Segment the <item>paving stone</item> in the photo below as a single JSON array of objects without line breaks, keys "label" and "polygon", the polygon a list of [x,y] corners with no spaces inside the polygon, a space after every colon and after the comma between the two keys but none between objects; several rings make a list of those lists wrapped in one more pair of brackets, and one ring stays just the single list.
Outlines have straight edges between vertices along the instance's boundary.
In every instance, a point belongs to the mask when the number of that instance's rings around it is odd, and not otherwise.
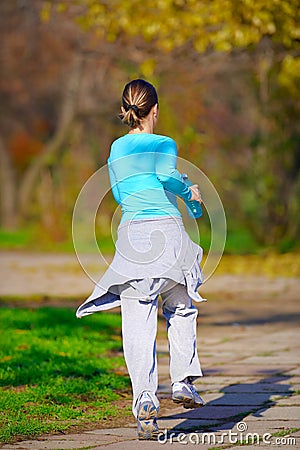
[{"label": "paving stone", "polygon": [[[300,395],[293,395],[286,398],[277,400],[277,404],[279,406],[300,406]],[[300,420],[300,417],[299,418]]]},{"label": "paving stone", "polygon": [[296,406],[276,406],[278,405],[266,409],[258,410],[256,414],[259,414],[261,418],[262,417],[268,419],[281,419],[290,420],[288,419],[296,420],[300,420],[300,407]]},{"label": "paving stone", "polygon": [[[291,394],[271,394],[270,397],[270,401],[275,405],[280,406],[280,404],[281,400],[289,398],[293,395]],[[296,404],[295,406],[297,406]]]},{"label": "paving stone", "polygon": [[213,432],[208,431],[204,432],[196,433],[198,432],[186,433],[181,433],[178,437],[179,442],[180,440],[181,445],[187,445],[189,448],[197,446],[197,447],[202,449],[205,446],[209,446],[209,448],[218,446],[219,448],[223,445],[228,445],[229,441],[229,432]]},{"label": "paving stone", "polygon": [[164,418],[159,418],[158,421],[159,428],[162,430],[167,429],[171,430],[175,429],[184,430],[191,430],[195,429],[195,427],[199,430],[205,430],[209,427],[220,425],[219,426],[223,425],[218,419],[212,418],[208,420],[202,420],[200,419],[196,420],[172,419],[169,417]]},{"label": "paving stone", "polygon": [[240,421],[235,423],[232,429],[235,431],[241,431],[241,422],[245,426],[246,423],[245,432],[259,433],[261,435],[265,433],[274,433],[279,431],[288,430],[294,428],[291,424],[294,425],[296,421],[291,422],[286,420],[270,420],[260,417],[256,417],[252,415],[246,417]]},{"label": "paving stone", "polygon": [[158,368],[159,376],[161,377],[163,375],[169,375],[169,362],[162,362],[158,361]]},{"label": "paving stone", "polygon": [[194,382],[195,386],[200,386],[214,384],[219,384],[225,386],[244,382],[245,383],[254,383],[258,381],[261,377],[260,375],[256,376],[247,375],[239,376],[220,375],[214,375],[206,374],[205,372],[205,376],[199,378]]},{"label": "paving stone", "polygon": [[158,392],[161,393],[166,393],[171,394],[172,388],[171,390],[171,385],[168,383],[165,384],[159,383]]},{"label": "paving stone", "polygon": [[[138,449],[136,450],[146,449],[157,450],[161,450],[166,448],[171,450],[173,449],[178,450],[187,447],[180,443],[175,441],[175,437],[171,441],[167,441],[165,444],[153,441],[138,441],[140,440],[122,442],[122,446],[118,443],[107,445],[104,444],[106,449],[112,450],[116,449],[117,450],[133,450]],[[211,445],[204,445],[206,446],[201,446],[201,450],[209,450],[211,447]],[[104,446],[100,446],[91,450],[96,450],[100,449],[103,450]]]},{"label": "paving stone", "polygon": [[243,414],[247,415],[251,411],[253,410],[253,406],[247,406],[243,405],[239,406],[210,406],[208,405],[203,408],[200,408],[192,410],[184,410],[182,409],[176,413],[166,417],[173,419],[185,419],[190,420],[188,419],[196,420],[201,419],[209,420],[213,418],[215,419],[228,418],[235,416],[239,414]]},{"label": "paving stone", "polygon": [[[269,427],[262,427],[257,424],[255,428],[247,427],[249,428],[242,432],[240,427],[241,423],[238,424],[230,430],[229,429],[226,437],[224,430],[222,434],[215,432],[217,447],[220,442],[220,436],[226,442],[234,446],[227,447],[235,449],[239,448],[243,449],[280,448],[280,443],[285,446],[281,448],[300,448],[296,445],[300,443],[299,436],[288,435],[284,437],[276,437],[271,435],[280,431],[284,430],[284,428],[278,428],[268,421]],[[242,446],[236,445],[240,442],[248,442],[248,446]]]},{"label": "paving stone", "polygon": [[223,419],[221,419],[219,420],[219,424],[217,424],[207,427],[208,430],[213,432],[217,432],[222,431],[232,430],[237,423],[238,419],[234,420],[229,418],[229,420]]},{"label": "paving stone", "polygon": [[299,376],[300,374],[300,366],[295,368],[294,368],[289,371],[286,372],[286,375],[291,376]]},{"label": "paving stone", "polygon": [[252,364],[277,365],[280,370],[283,365],[291,364],[289,365],[293,366],[295,364],[295,360],[297,356],[295,351],[295,354],[292,353],[266,356],[260,355],[255,355],[244,359],[243,362],[248,365],[248,364]]},{"label": "paving stone", "polygon": [[279,431],[283,430],[287,430],[300,427],[299,423],[299,419],[276,419],[276,420],[249,415],[245,417],[242,421],[247,423],[248,426],[251,431],[255,429],[255,430],[259,430],[267,432],[271,429],[275,429]]},{"label": "paving stone", "polygon": [[[226,447],[226,450],[252,450],[256,449],[261,450],[270,450],[270,444],[262,445],[261,443],[258,448],[257,444],[256,446],[250,445],[245,446],[245,445],[242,446],[236,445],[228,447]],[[287,450],[287,448],[286,446],[284,447],[275,445],[277,446],[271,447],[277,450]],[[288,450],[292,450],[290,449],[288,449]]]},{"label": "paving stone", "polygon": [[[297,356],[299,356],[299,346],[297,341],[295,341],[295,329],[293,332],[292,338],[293,336],[293,345],[291,342],[287,347],[287,341],[283,341],[284,347],[285,347],[282,351],[278,350],[279,346],[277,345],[275,346],[276,350],[274,351],[274,355],[284,356],[284,355],[288,354],[292,354],[296,356],[296,360],[294,362],[296,361],[298,364],[298,360]],[[300,338],[300,332],[298,332],[299,336]]]},{"label": "paving stone", "polygon": [[[271,433],[294,428],[297,428],[296,423],[299,427],[299,421],[289,421],[279,420],[273,421],[260,418],[256,418],[252,416],[247,416],[241,420],[230,421],[228,422],[221,421],[217,424],[211,424],[207,420],[207,425],[203,424],[203,427],[210,432],[229,431],[241,433],[240,429],[238,429],[238,426],[241,422],[246,423],[247,428],[246,431],[262,434],[269,432]],[[201,428],[201,425],[198,427]]]},{"label": "paving stone", "polygon": [[225,387],[224,393],[218,396],[217,394],[207,394],[206,398],[207,406],[223,406],[246,405],[251,406],[249,405],[259,406],[271,401],[269,393],[242,393],[244,392],[238,393],[227,393]]},{"label": "paving stone", "polygon": [[159,376],[159,385],[166,385],[171,386],[171,382],[169,374],[169,372],[164,374],[160,373]]},{"label": "paving stone", "polygon": [[236,352],[234,351],[228,352],[230,351],[222,351],[221,353],[211,354],[201,354],[201,362],[203,366],[204,367],[209,365],[210,366],[224,362],[227,362],[236,360],[237,358]]},{"label": "paving stone", "polygon": [[160,366],[164,366],[168,367],[169,365],[169,358],[165,356],[160,356],[162,357],[158,358],[158,362]]},{"label": "paving stone", "polygon": [[259,381],[262,383],[268,383],[278,384],[283,384],[287,383],[288,384],[292,384],[293,377],[289,375],[286,374],[288,373],[281,373],[283,374],[275,375],[265,376]]},{"label": "paving stone", "polygon": [[220,392],[210,393],[204,391],[198,390],[199,393],[203,399],[206,403],[206,405],[211,404],[211,402],[212,402],[216,400],[222,396],[224,395]]},{"label": "paving stone", "polygon": [[229,365],[225,364],[216,366],[205,370],[204,373],[208,375],[218,375],[216,374],[224,375],[239,376],[243,375],[248,376],[255,375],[268,376],[286,373],[289,371],[292,371],[293,367],[292,365],[283,365],[279,367],[278,365],[265,365],[261,364],[253,365],[249,365],[238,363],[232,363]]},{"label": "paving stone", "polygon": [[262,434],[269,432],[272,433],[295,428],[299,428],[299,419],[279,419],[273,420],[260,417],[256,417],[253,415],[245,415],[244,419],[229,420],[224,422],[224,418],[222,419],[211,418],[210,420],[202,420],[204,419],[193,420],[189,419],[185,420],[167,418],[159,419],[158,423],[161,429],[179,429],[187,431],[192,429],[218,432],[219,431],[237,431],[237,425],[242,422],[245,423],[249,432],[255,432]]},{"label": "paving stone", "polygon": [[136,424],[134,424],[134,430],[130,427],[122,428],[102,429],[84,432],[85,433],[82,434],[87,435],[116,436],[132,438],[136,438]]},{"label": "paving stone", "polygon": [[229,386],[223,389],[226,390],[226,393],[250,393],[254,394],[261,393],[267,393],[274,394],[272,393],[281,394],[288,394],[293,392],[294,386],[288,384],[284,385],[275,383],[269,383],[271,384],[259,382],[254,384],[246,383],[242,383]]},{"label": "paving stone", "polygon": [[[99,445],[99,436],[95,435],[88,435],[84,433],[80,434],[72,434],[61,437],[62,436],[50,436],[43,439],[23,441],[12,446],[3,446],[3,449],[8,450],[12,447],[17,450],[17,449],[44,450],[67,449],[77,449],[84,448],[90,446],[94,446]],[[124,436],[101,435],[101,444],[107,445],[111,443],[123,441],[124,440]],[[131,439],[136,438],[136,435],[131,437]]]},{"label": "paving stone", "polygon": [[275,437],[277,436],[270,436],[261,437],[259,447],[256,443],[256,445],[239,446],[227,447],[227,449],[242,450],[248,449],[251,450],[257,449],[261,450],[266,450],[272,448],[278,450],[285,450],[298,449],[300,442],[297,437],[289,436]]},{"label": "paving stone", "polygon": [[297,386],[297,383],[300,387],[300,376],[294,375],[295,376],[291,376],[289,382],[292,384],[296,384]]},{"label": "paving stone", "polygon": [[213,384],[201,385],[193,383],[196,389],[200,394],[201,396],[205,396],[210,393],[221,393],[224,388],[224,384]]},{"label": "paving stone", "polygon": [[[226,449],[229,444],[238,444],[240,440],[243,440],[245,436],[241,433],[237,433],[231,430],[225,430],[218,432],[208,431],[197,433],[199,432],[185,433],[184,431],[179,433],[177,437],[178,441],[183,445],[196,445],[200,447],[197,447],[203,449],[202,445],[208,445],[212,448],[219,447],[226,445]],[[258,435],[251,436],[260,441],[260,436]],[[168,435],[172,436],[171,431]],[[250,439],[249,435],[248,439]]]},{"label": "paving stone", "polygon": [[159,341],[157,343],[156,349],[157,348],[158,357],[160,357],[160,355],[169,355],[169,347],[167,342]]}]

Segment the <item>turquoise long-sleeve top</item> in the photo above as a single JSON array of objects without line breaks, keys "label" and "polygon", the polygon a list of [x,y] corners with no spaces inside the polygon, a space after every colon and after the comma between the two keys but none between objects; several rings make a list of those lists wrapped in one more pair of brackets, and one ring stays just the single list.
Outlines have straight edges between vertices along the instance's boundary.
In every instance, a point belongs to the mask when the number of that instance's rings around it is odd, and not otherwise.
[{"label": "turquoise long-sleeve top", "polygon": [[140,133],[138,134],[127,134],[119,138],[112,143],[110,155],[107,162],[112,190],[116,202],[120,204],[122,211],[122,222],[129,220],[136,220],[171,216],[180,217],[181,215],[177,207],[176,196],[179,196],[185,200],[189,200],[192,195],[190,188],[182,181],[181,176],[176,167],[177,159],[177,147],[175,141],[169,137],[155,134]]}]

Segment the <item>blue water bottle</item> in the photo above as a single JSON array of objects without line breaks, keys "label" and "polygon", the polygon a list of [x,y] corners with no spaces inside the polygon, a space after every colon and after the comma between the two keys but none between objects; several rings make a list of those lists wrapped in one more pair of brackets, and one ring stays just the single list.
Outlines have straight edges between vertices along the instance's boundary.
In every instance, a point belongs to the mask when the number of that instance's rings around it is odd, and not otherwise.
[{"label": "blue water bottle", "polygon": [[[200,202],[193,200],[194,201],[185,200],[185,202],[188,212],[189,216],[195,219],[200,218],[202,215],[202,208]],[[187,174],[182,174],[182,179],[184,183],[188,186],[192,186],[193,184],[188,178]]]}]

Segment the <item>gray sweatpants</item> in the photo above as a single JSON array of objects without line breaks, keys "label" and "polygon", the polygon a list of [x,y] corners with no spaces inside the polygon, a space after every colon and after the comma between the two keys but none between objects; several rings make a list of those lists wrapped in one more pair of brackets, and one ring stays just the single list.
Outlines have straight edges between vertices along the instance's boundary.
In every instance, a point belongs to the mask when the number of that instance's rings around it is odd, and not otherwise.
[{"label": "gray sweatpants", "polygon": [[[158,298],[151,302],[139,300],[133,288],[129,286],[120,293],[121,302],[122,322],[123,346],[125,359],[132,385],[133,393],[133,405],[132,410],[135,417],[137,417],[137,407],[138,401],[143,392],[148,392],[157,408],[159,408],[159,402],[156,395],[158,384],[156,348],[157,318]],[[167,326],[170,356],[170,372],[171,382],[181,381],[186,377],[196,378],[202,375],[196,347],[196,323],[198,311],[194,306],[183,285],[177,284],[161,294],[162,300],[162,310],[167,322]]]}]

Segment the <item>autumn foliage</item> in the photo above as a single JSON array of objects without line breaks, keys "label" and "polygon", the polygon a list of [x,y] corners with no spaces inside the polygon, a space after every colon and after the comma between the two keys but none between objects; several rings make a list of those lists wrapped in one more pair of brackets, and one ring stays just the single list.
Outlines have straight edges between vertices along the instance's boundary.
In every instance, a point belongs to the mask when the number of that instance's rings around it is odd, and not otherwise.
[{"label": "autumn foliage", "polygon": [[[178,141],[180,156],[190,160],[200,167],[214,183],[224,203],[230,230],[247,229],[256,242],[284,250],[295,247],[299,233],[300,154],[299,134],[300,74],[299,51],[299,9],[297,0],[241,0],[210,0],[139,1],[118,0],[111,2],[99,0],[41,1],[22,2],[11,0],[0,4],[1,49],[0,102],[1,219],[2,227],[10,228],[30,223],[39,223],[53,240],[67,239],[74,202],[83,183],[107,158],[111,141],[126,131],[118,122],[119,100],[124,83],[133,77],[142,76],[155,83],[159,92],[161,113],[157,132],[173,136]],[[108,219],[112,214],[114,205],[111,201],[105,210]]]}]

